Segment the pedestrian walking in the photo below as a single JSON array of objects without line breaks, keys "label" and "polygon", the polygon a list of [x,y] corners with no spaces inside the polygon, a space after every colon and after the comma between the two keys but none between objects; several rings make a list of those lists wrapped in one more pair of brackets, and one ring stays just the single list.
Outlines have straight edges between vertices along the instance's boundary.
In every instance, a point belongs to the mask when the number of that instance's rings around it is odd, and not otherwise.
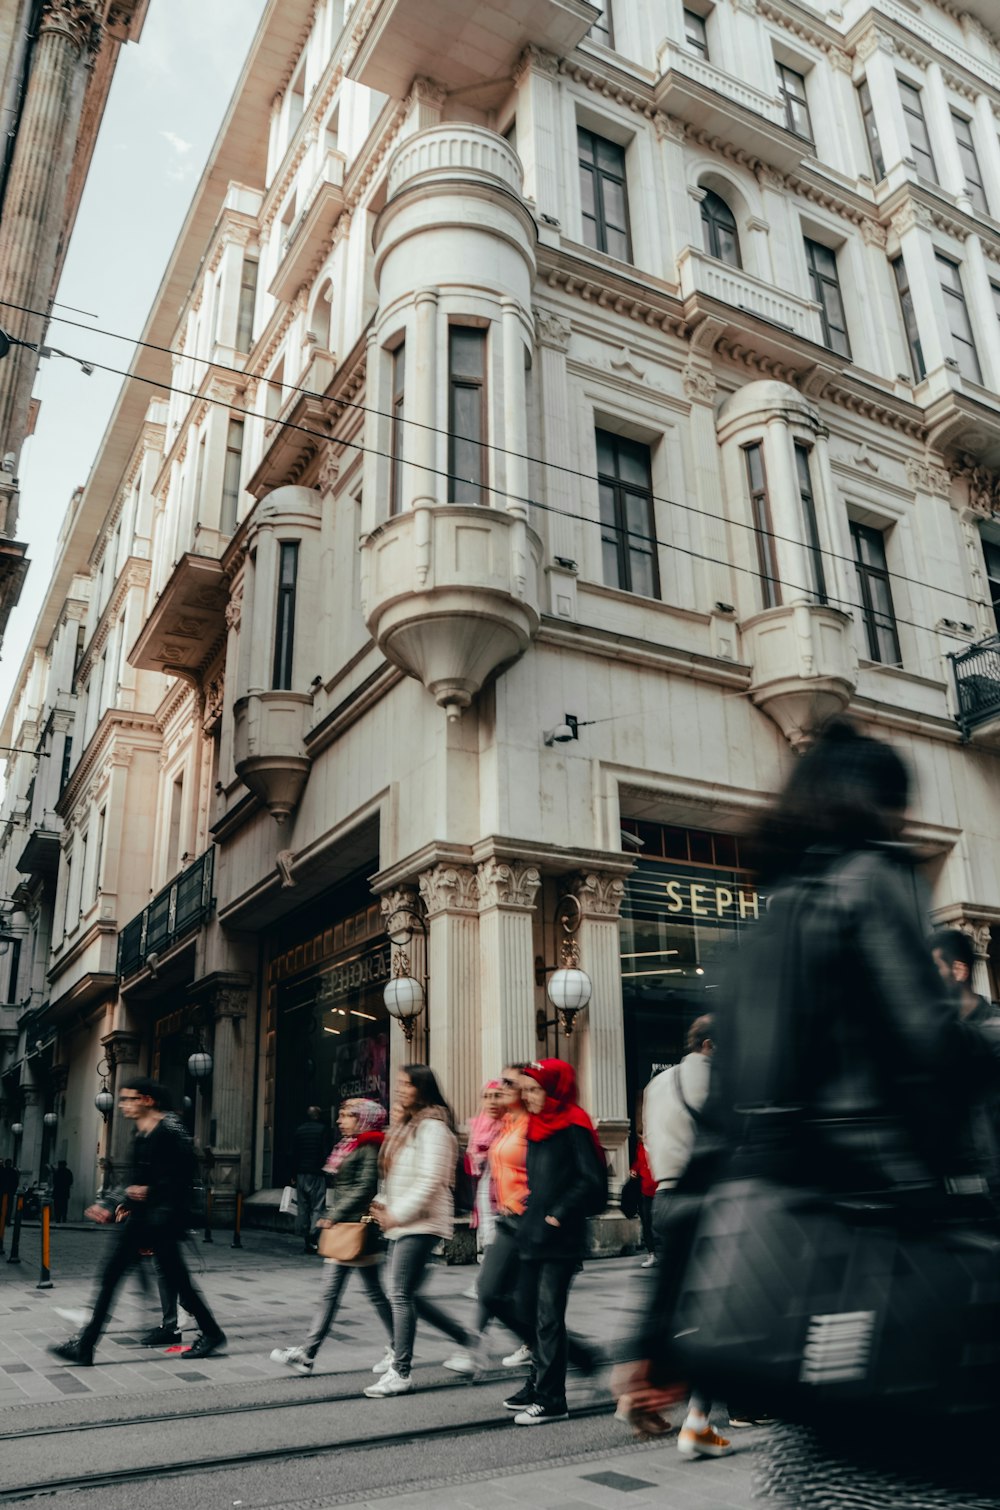
[{"label": "pedestrian walking", "polygon": [[317,1253],[317,1236],[318,1222],[324,1217],[326,1206],[326,1180],[322,1169],[331,1147],[331,1138],[320,1107],[311,1105],[307,1110],[306,1120],[295,1129],[292,1140],[293,1166],[295,1170],[294,1184],[297,1192],[297,1230],[303,1239],[304,1251],[309,1254]]},{"label": "pedestrian walking", "polygon": [[[143,1257],[152,1258],[156,1272],[156,1283],[161,1315],[160,1323],[142,1335],[140,1345],[146,1347],[175,1347],[183,1342],[180,1309],[175,1275],[166,1275],[155,1254],[150,1252]],[[189,1137],[184,1122],[175,1112],[167,1110],[164,1114],[163,1121],[169,1131],[171,1128],[183,1138]],[[139,1268],[144,1290],[146,1285],[146,1276],[142,1267]]]},{"label": "pedestrian walking", "polygon": [[67,1219],[68,1206],[70,1194],[73,1183],[73,1175],[65,1160],[60,1160],[52,1174],[53,1210],[53,1218],[56,1223],[64,1223]]},{"label": "pedestrian walking", "polygon": [[411,1064],[400,1071],[395,1088],[400,1120],[394,1119],[381,1151],[380,1166],[382,1185],[371,1210],[390,1244],[387,1289],[392,1315],[392,1345],[375,1369],[383,1377],[363,1392],[374,1399],[412,1391],[411,1365],[417,1316],[468,1348],[468,1331],[420,1293],[434,1248],[454,1234],[454,1184],[458,1151],[454,1117],[429,1066]]},{"label": "pedestrian walking", "polygon": [[530,1426],[568,1419],[566,1384],[568,1357],[566,1310],[572,1280],[581,1269],[585,1248],[587,1218],[604,1209],[607,1197],[607,1162],[592,1123],[579,1103],[575,1072],[566,1061],[549,1059],[528,1065],[521,1079],[521,1095],[528,1112],[526,1169],[528,1197],[517,1227],[519,1258],[517,1311],[533,1360],[530,1375],[522,1389],[503,1403],[514,1412],[514,1424]]},{"label": "pedestrian walking", "polygon": [[[343,1102],[337,1119],[341,1137],[326,1162],[325,1173],[333,1179],[333,1199],[319,1225],[321,1230],[342,1223],[360,1223],[368,1214],[379,1185],[378,1157],[383,1143],[386,1113],[382,1104],[368,1099],[354,1099]],[[391,1348],[393,1337],[392,1311],[380,1283],[380,1257],[376,1255],[347,1262],[326,1258],[320,1299],[304,1345],[272,1350],[270,1359],[303,1375],[311,1374],[316,1356],[332,1325],[345,1285],[353,1271],[357,1270],[367,1293],[386,1330]]]},{"label": "pedestrian walking", "polygon": [[629,1174],[639,1182],[639,1213],[642,1235],[646,1256],[642,1263],[641,1268],[651,1268],[655,1262],[655,1244],[653,1224],[653,1208],[657,1185],[649,1161],[644,1135],[640,1135],[635,1160]]},{"label": "pedestrian walking", "polygon": [[481,1264],[483,1254],[493,1240],[495,1230],[496,1210],[492,1178],[488,1158],[490,1148],[498,1136],[505,1111],[503,1088],[500,1080],[489,1080],[483,1088],[480,1110],[469,1122],[466,1155],[469,1171],[476,1181],[476,1199],[470,1219],[470,1227],[476,1232],[477,1258]]},{"label": "pedestrian walking", "polygon": [[194,1317],[201,1331],[183,1357],[190,1359],[204,1358],[219,1350],[226,1342],[225,1335],[190,1276],[180,1247],[186,1229],[196,1164],[193,1147],[185,1131],[178,1131],[175,1118],[168,1119],[169,1099],[164,1087],[151,1079],[140,1077],[125,1081],[118,1090],[118,1110],[135,1125],[133,1182],[126,1188],[124,1200],[114,1208],[98,1203],[88,1208],[84,1215],[100,1223],[117,1222],[116,1241],[103,1267],[93,1314],[77,1338],[49,1349],[61,1359],[82,1366],[90,1365],[113,1299],[124,1274],[141,1263],[144,1251],[152,1250],[164,1278],[175,1287],[182,1304]]}]

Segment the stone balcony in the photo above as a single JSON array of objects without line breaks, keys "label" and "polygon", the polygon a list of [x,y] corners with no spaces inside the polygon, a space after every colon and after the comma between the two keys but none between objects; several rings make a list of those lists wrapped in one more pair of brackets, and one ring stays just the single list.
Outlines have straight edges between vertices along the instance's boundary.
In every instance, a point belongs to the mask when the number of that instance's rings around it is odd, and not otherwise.
[{"label": "stone balcony", "polygon": [[186,553],[180,559],[150,611],[142,630],[128,654],[129,664],[138,669],[157,671],[170,675],[185,674],[190,676],[203,670],[226,634],[225,610],[229,599],[221,562],[214,556]]},{"label": "stone balcony", "polygon": [[928,431],[927,445],[940,453],[950,452],[970,458],[982,466],[994,471],[1000,469],[1000,397],[992,390],[960,375],[954,362],[950,361],[928,375],[915,391],[915,401],[923,407]]},{"label": "stone balcony", "polygon": [[824,348],[819,304],[789,293],[744,270],[718,260],[695,246],[684,247],[678,256],[677,266],[687,325],[705,327],[698,341],[706,350],[721,340],[778,363],[792,372],[813,370],[819,361],[838,370],[848,365],[848,360]]},{"label": "stone balcony", "polygon": [[814,150],[813,143],[787,129],[783,102],[775,95],[769,95],[668,39],[661,44],[658,54],[660,76],[655,90],[656,107],[712,137],[739,141],[741,149],[786,172],[800,165]]},{"label": "stone balcony", "polygon": [[957,718],[964,741],[971,741],[993,747],[1000,745],[1000,635],[996,635],[951,656],[957,702]]},{"label": "stone balcony", "polygon": [[539,626],[538,585],[541,542],[518,514],[478,506],[450,504],[416,508],[386,520],[362,542],[362,601],[368,628],[386,658],[423,684],[451,719],[457,719],[487,681],[523,654]]},{"label": "stone balcony", "polygon": [[313,261],[319,257],[344,207],[344,183],[346,160],[342,153],[329,149],[324,157],[320,173],[311,187],[302,209],[290,228],[283,242],[277,270],[267,290],[277,299],[290,303],[309,274]]},{"label": "stone balcony", "polygon": [[583,0],[505,0],[501,7],[492,0],[369,0],[357,9],[365,30],[347,70],[348,77],[393,97],[404,98],[415,75],[428,76],[451,91],[496,85],[497,80],[507,78],[524,47],[530,44],[563,57],[581,42],[600,15],[598,7]]},{"label": "stone balcony", "polygon": [[853,642],[851,616],[829,607],[801,602],[764,611],[741,624],[745,658],[751,665],[750,699],[774,720],[794,748],[808,741],[810,733],[824,721],[847,707],[857,686],[858,664]]},{"label": "stone balcony", "polygon": [[287,690],[253,691],[234,704],[234,763],[237,774],[245,786],[265,804],[277,822],[282,825],[298,804],[309,774],[310,759],[305,750],[304,738],[312,705],[312,695]]}]

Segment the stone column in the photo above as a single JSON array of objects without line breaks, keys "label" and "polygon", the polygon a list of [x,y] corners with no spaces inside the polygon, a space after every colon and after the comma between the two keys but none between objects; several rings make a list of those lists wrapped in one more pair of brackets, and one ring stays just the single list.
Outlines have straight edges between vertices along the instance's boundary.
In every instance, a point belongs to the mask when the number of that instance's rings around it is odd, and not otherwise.
[{"label": "stone column", "polygon": [[581,904],[581,924],[576,936],[581,966],[591,978],[593,990],[585,1021],[577,1027],[581,1099],[595,1123],[603,1146],[612,1158],[613,1175],[612,1197],[627,1177],[629,1120],[627,1104],[619,920],[626,887],[619,874],[591,872],[574,876],[567,888]]},{"label": "stone column", "polygon": [[1000,326],[992,287],[991,268],[995,271],[996,265],[987,263],[982,241],[978,235],[970,234],[964,242],[965,258],[965,293],[979,357],[984,385],[995,392],[1000,388]]},{"label": "stone column", "polygon": [[856,57],[865,64],[865,73],[871,96],[882,156],[887,176],[904,163],[912,163],[912,153],[896,75],[895,44],[891,37],[873,28],[857,44]]},{"label": "stone column", "polygon": [[40,1167],[43,1138],[43,1122],[44,1102],[40,1086],[30,1083],[21,1086],[21,1119],[23,1128],[16,1160],[20,1174],[19,1186],[23,1187],[42,1179]]},{"label": "stone column", "polygon": [[429,1062],[441,1080],[442,1088],[461,1124],[478,1109],[481,1084],[479,1043],[481,1030],[478,896],[475,871],[471,866],[438,864],[419,876],[419,885],[429,922],[428,1022]]},{"label": "stone column", "polygon": [[924,112],[932,145],[939,182],[955,193],[957,205],[968,213],[975,213],[967,188],[963,162],[960,154],[946,85],[940,64],[931,60],[926,66],[923,99]]},{"label": "stone column", "polygon": [[543,453],[553,465],[545,468],[542,482],[543,500],[553,512],[546,516],[545,534],[549,544],[551,563],[546,567],[549,594],[548,611],[558,617],[573,620],[577,617],[576,581],[578,557],[582,544],[575,518],[578,507],[573,469],[578,461],[574,427],[574,407],[571,401],[566,360],[572,333],[570,324],[560,314],[536,310],[535,322],[538,345],[538,376]]},{"label": "stone column", "polygon": [[[938,269],[934,257],[933,226],[929,209],[911,199],[892,215],[891,224],[898,237],[907,275],[926,372],[930,374],[943,365],[946,355],[950,355],[950,340],[947,336],[948,322]],[[949,343],[946,351],[944,343],[947,338]]]},{"label": "stone column", "polygon": [[536,866],[514,860],[502,860],[494,856],[479,865],[476,874],[480,910],[481,1010],[482,1023],[480,1077],[483,1082],[497,1075],[505,1064],[532,1060],[535,1056],[534,935],[534,900],[542,882]]},{"label": "stone column", "polygon": [[413,414],[415,424],[407,451],[414,464],[407,475],[414,488],[412,508],[431,506],[438,501],[438,480],[435,473],[436,457],[437,393],[437,326],[438,290],[431,288],[421,288],[415,293],[416,326],[415,355],[412,390],[415,395]]},{"label": "stone column", "polygon": [[988,1001],[992,998],[988,964],[989,950],[991,939],[991,924],[960,920],[954,925],[969,936],[973,943],[976,957],[973,969],[971,985],[973,990]]},{"label": "stone column", "polygon": [[254,1063],[252,1025],[250,1019],[250,978],[241,973],[220,971],[198,982],[188,992],[190,998],[204,1002],[205,1016],[211,1020],[213,1068],[210,1086],[210,1118],[205,1151],[213,1188],[213,1219],[224,1223],[233,1217],[236,1193],[250,1180],[249,1158],[252,1135],[251,1117]]},{"label": "stone column", "polygon": [[[141,1045],[138,1035],[115,1029],[101,1040],[108,1062],[112,1065],[112,1080],[110,1088],[117,1101],[118,1090],[125,1079],[137,1072]],[[111,1115],[110,1135],[108,1139],[108,1156],[110,1166],[106,1183],[110,1188],[123,1183],[131,1166],[133,1124],[118,1111],[117,1104]]]},{"label": "stone column", "polygon": [[[407,1063],[428,1063],[428,1048],[429,1006],[425,1003],[425,1010],[415,1023],[413,1035],[408,1044],[400,1025],[392,1020],[389,1047],[389,1094],[391,1102],[395,1072]],[[419,889],[413,885],[403,885],[385,892],[381,898],[381,912],[384,926],[391,939],[403,940],[410,915],[422,916],[423,910]],[[427,994],[427,938],[416,928],[408,941],[393,945],[393,961],[399,947],[405,948],[410,975],[421,983]]]},{"label": "stone column", "polygon": [[[45,0],[7,187],[0,237],[0,297],[9,303],[3,311],[4,330],[18,341],[39,342],[44,338],[46,321],[10,308],[11,304],[46,309],[54,291],[58,251],[62,241],[69,177],[77,142],[89,63],[101,37],[93,0]],[[13,344],[0,370],[0,456],[12,451],[18,457],[26,429],[29,400],[38,363],[37,353]],[[6,522],[6,532],[13,537],[17,515],[12,501]]]}]

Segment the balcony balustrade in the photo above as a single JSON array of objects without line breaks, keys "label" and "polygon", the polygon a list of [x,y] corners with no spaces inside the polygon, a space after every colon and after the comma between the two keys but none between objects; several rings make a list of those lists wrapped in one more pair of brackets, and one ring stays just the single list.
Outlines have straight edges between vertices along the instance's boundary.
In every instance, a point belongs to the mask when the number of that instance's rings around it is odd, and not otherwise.
[{"label": "balcony balustrade", "polygon": [[118,943],[117,970],[122,979],[134,974],[155,954],[161,954],[198,926],[210,915],[214,902],[212,891],[214,868],[214,848],[209,848],[156,895],[144,909],[120,931]]},{"label": "balcony balustrade", "polygon": [[738,142],[741,148],[779,169],[790,170],[814,153],[813,143],[788,129],[783,102],[775,95],[769,95],[667,39],[658,50],[660,77],[656,87],[657,108],[711,135]]},{"label": "balcony balustrade", "polygon": [[301,212],[290,228],[282,244],[278,268],[268,290],[273,296],[289,303],[306,279],[313,261],[319,255],[343,209],[346,160],[341,153],[330,149],[325,155],[320,173],[312,185]]},{"label": "balcony balustrade", "polygon": [[1000,738],[1000,635],[994,635],[965,650],[951,655],[958,705],[957,717],[964,741],[976,737],[983,742],[996,743]]}]

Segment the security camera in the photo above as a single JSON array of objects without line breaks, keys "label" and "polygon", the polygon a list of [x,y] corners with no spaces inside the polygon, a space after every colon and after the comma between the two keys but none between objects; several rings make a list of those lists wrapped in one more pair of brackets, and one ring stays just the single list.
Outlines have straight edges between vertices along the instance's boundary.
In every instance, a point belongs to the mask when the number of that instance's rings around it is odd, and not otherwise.
[{"label": "security camera", "polygon": [[562,723],[544,735],[544,743],[548,746],[558,743],[569,743],[577,737],[572,728],[567,723]]},{"label": "security camera", "polygon": [[6,473],[13,474],[16,463],[16,456],[14,452],[10,451],[4,454],[2,465],[2,470]]},{"label": "security camera", "polygon": [[623,829],[620,832],[621,841],[623,845],[638,850],[645,847],[645,841],[637,835]]}]

